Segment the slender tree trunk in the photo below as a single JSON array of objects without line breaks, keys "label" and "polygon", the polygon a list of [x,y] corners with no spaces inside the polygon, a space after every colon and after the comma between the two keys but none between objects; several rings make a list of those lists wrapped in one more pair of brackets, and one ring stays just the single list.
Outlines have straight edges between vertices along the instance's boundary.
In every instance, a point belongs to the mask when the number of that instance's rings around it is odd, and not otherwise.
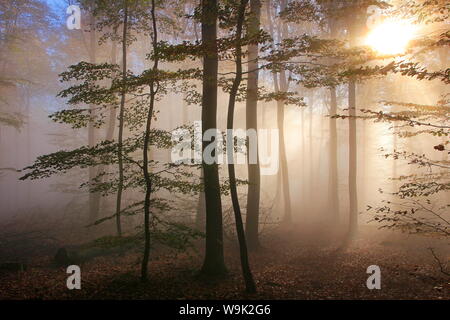
[{"label": "slender tree trunk", "polygon": [[[358,205],[357,182],[357,139],[356,114],[356,78],[351,77],[348,84],[348,97],[349,119],[349,175],[348,179],[349,193],[349,220],[347,240],[351,240],[356,234],[358,222]],[[360,15],[357,11],[355,19],[352,19],[348,24],[348,36],[351,45],[354,45],[356,34],[357,36]]]},{"label": "slender tree trunk", "polygon": [[256,286],[249,266],[247,246],[237,190],[235,173],[234,158],[234,139],[233,135],[234,121],[234,113],[236,97],[242,78],[242,51],[241,42],[242,30],[245,17],[245,11],[248,0],[241,0],[239,5],[236,32],[236,46],[235,50],[236,56],[236,75],[230,93],[228,108],[227,129],[227,146],[228,168],[230,183],[230,191],[235,218],[237,235],[239,243],[240,251],[241,266],[246,286],[246,291],[250,293],[256,293]]},{"label": "slender tree trunk", "polygon": [[[287,157],[284,124],[285,105],[283,101],[277,101],[277,114],[279,133],[280,159],[280,166],[282,179],[284,208],[285,210],[283,220],[284,223],[290,223],[292,220],[292,216],[291,203],[290,192],[289,177]],[[280,74],[280,78],[284,78],[282,74]]]},{"label": "slender tree trunk", "polygon": [[330,225],[335,226],[339,219],[339,198],[338,175],[338,161],[337,126],[337,122],[335,118],[331,117],[337,113],[337,99],[336,88],[332,87],[330,90],[330,107],[329,130],[329,181],[328,196],[330,215],[331,220]]},{"label": "slender tree trunk", "polygon": [[143,169],[146,186],[144,205],[144,251],[141,269],[141,280],[145,282],[148,278],[148,266],[150,251],[150,206],[152,187],[152,182],[149,170],[149,153],[150,135],[154,109],[156,95],[157,93],[157,73],[159,64],[158,39],[158,34],[155,10],[155,0],[151,0],[151,10],[153,35],[152,44],[155,57],[153,67],[153,77],[150,81],[150,104],[147,116],[146,128],[144,136],[143,157]]},{"label": "slender tree trunk", "polygon": [[[97,221],[99,212],[100,197],[101,197],[99,193],[93,192],[93,188],[94,180],[97,175],[98,171],[96,167],[89,167],[89,180],[90,184],[89,197],[89,219],[91,223]],[[90,63],[95,64],[96,62],[96,48],[97,42],[95,28],[95,16],[91,12],[90,21],[90,36],[89,53],[89,57]],[[96,131],[94,125],[94,121],[89,121],[88,128],[88,143],[91,148],[95,146],[96,142]],[[89,105],[91,118],[95,117],[95,105]]]},{"label": "slender tree trunk", "polygon": [[301,180],[302,182],[301,187],[302,189],[300,194],[302,198],[302,210],[306,210],[306,203],[305,199],[307,198],[307,190],[305,181],[306,177],[306,129],[305,131],[306,125],[306,120],[305,109],[307,108],[302,108],[301,111],[301,135],[302,139],[301,150]]},{"label": "slender tree trunk", "polygon": [[119,122],[118,145],[118,154],[119,176],[117,195],[116,202],[116,225],[118,237],[122,235],[121,218],[121,207],[123,188],[124,175],[123,160],[123,142],[124,120],[125,105],[126,93],[126,88],[125,81],[126,83],[127,65],[127,46],[128,12],[128,0],[124,0],[124,21],[123,25],[122,48],[122,73],[123,87],[121,95],[121,99],[119,113]]},{"label": "slender tree trunk", "polygon": [[[116,123],[117,111],[115,106],[111,106],[110,108],[109,121],[105,139],[109,141],[113,140]],[[111,63],[115,65],[116,63],[117,65],[117,42],[114,38],[114,40],[112,40],[111,55]],[[115,36],[117,33],[117,28],[114,28],[113,33]],[[115,76],[114,74],[113,79]]]},{"label": "slender tree trunk", "polygon": [[[272,4],[271,0],[267,0],[266,3],[266,13],[268,21],[268,25],[269,33],[271,37],[273,40],[271,44],[272,49],[276,49],[274,44],[275,40],[274,36],[275,38],[274,24],[272,16]],[[273,205],[274,205],[278,204],[281,192],[282,187],[281,178],[281,172],[282,168],[280,163],[276,179],[276,192],[274,198]],[[279,92],[279,88],[278,79],[277,73],[273,72],[272,71],[272,75],[274,83],[274,88],[276,92]],[[277,107],[278,109],[278,105],[277,103]]]},{"label": "slender tree trunk", "polygon": [[[288,223],[292,220],[291,205],[290,194],[289,177],[286,152],[285,141],[284,121],[285,105],[284,101],[280,100],[277,100],[277,120],[279,132],[279,156],[283,190],[284,213],[283,220],[284,223]],[[279,81],[277,74],[273,72],[273,76],[275,91],[276,93],[281,92],[286,92],[288,89],[288,85],[285,70],[281,70],[279,74]],[[272,38],[274,38],[273,24],[271,14],[271,2],[267,1],[267,9],[269,20],[269,28]],[[279,37],[281,39],[287,35],[287,25],[282,22],[282,30]],[[287,4],[286,0],[281,0],[281,10],[286,8]]]},{"label": "slender tree trunk", "polygon": [[[335,228],[339,221],[339,183],[338,178],[338,143],[337,120],[333,116],[337,114],[337,109],[338,105],[337,100],[337,91],[336,87],[330,87],[330,107],[329,130],[329,177],[328,200],[328,209],[330,212],[330,225]],[[332,39],[336,38],[338,29],[335,17],[331,16],[329,18],[329,32]],[[334,2],[330,2],[328,7],[330,11],[334,11],[335,7]]]},{"label": "slender tree trunk", "polygon": [[[32,141],[31,134],[32,130],[31,125],[31,113],[30,109],[31,105],[31,96],[30,87],[26,85],[25,90],[25,97],[26,103],[25,101],[26,109],[26,119],[27,117],[26,126],[26,159],[27,163],[31,163],[31,155]],[[31,184],[27,182],[26,187],[26,193],[27,207],[29,207],[31,203]]]},{"label": "slender tree trunk", "polygon": [[[248,164],[248,193],[247,204],[246,227],[246,232],[249,249],[253,250],[259,248],[259,214],[260,192],[260,169],[258,151],[258,146],[256,146],[257,160],[257,164]],[[258,114],[257,110],[258,102],[258,78],[259,74],[258,67],[258,43],[248,45],[248,71],[246,109],[246,124],[247,130],[255,130],[257,133],[258,124],[257,126]],[[250,0],[250,9],[249,34],[254,36],[258,34],[260,27],[261,4],[259,0]]]},{"label": "slender tree trunk", "polygon": [[355,235],[357,228],[358,219],[357,188],[357,161],[356,128],[356,83],[354,79],[351,79],[348,86],[349,112],[349,182],[349,222],[348,237],[351,238]]},{"label": "slender tree trunk", "polygon": [[[280,140],[279,144],[280,146],[280,157],[282,170],[283,186],[283,190],[285,210],[283,220],[284,223],[289,224],[292,220],[291,199],[290,194],[290,190],[289,177],[287,156],[286,147],[285,129],[284,125],[285,111],[286,106],[284,101],[278,101],[277,117],[278,121],[278,125],[280,132],[279,136]],[[280,78],[280,88],[282,92],[287,92],[289,88],[288,84],[287,79],[286,71],[284,69],[279,72]],[[282,22],[282,34],[280,39],[287,38],[288,34],[288,30],[286,22]],[[287,0],[281,0],[281,10],[285,10],[287,6]]]},{"label": "slender tree trunk", "polygon": [[[314,170],[316,176],[314,180],[313,181],[313,186],[314,190],[318,190],[321,186],[321,172],[326,171],[322,169],[322,161],[321,161],[324,157],[322,156],[323,152],[323,151],[327,147],[323,146],[325,139],[324,140],[325,135],[325,131],[324,129],[325,125],[325,121],[321,121],[325,116],[322,112],[318,115],[320,126],[321,127],[315,130],[320,132],[320,136],[318,137],[318,141],[316,145],[317,152],[315,154],[315,166],[313,170]],[[325,207],[325,211],[327,209],[326,207],[326,203],[324,203]],[[321,209],[322,211],[322,206]]]},{"label": "slender tree trunk", "polygon": [[[114,134],[116,126],[117,111],[115,105],[111,105],[110,108],[108,126],[106,130],[105,137],[105,141],[114,141]],[[111,64],[117,65],[117,41],[113,38],[111,48]],[[105,172],[109,170],[109,166],[102,165],[99,169],[99,173]],[[109,202],[107,197],[103,197],[102,205],[103,210]],[[117,27],[113,29],[113,33],[116,37],[117,33]],[[112,74],[112,79],[115,79],[116,73]],[[104,176],[101,181],[104,182]]]},{"label": "slender tree trunk", "polygon": [[[202,0],[202,37],[205,53],[203,59],[203,79],[202,112],[202,135],[209,129],[217,130],[217,101],[218,67],[217,28],[218,5],[217,0]],[[208,164],[203,159],[202,162],[204,173],[204,180],[206,207],[206,244],[204,261],[201,272],[203,275],[218,276],[222,275],[227,272],[224,261],[223,246],[223,229],[220,185],[218,167],[218,163]],[[209,145],[209,141],[203,141],[202,151],[205,151],[205,148]]]}]

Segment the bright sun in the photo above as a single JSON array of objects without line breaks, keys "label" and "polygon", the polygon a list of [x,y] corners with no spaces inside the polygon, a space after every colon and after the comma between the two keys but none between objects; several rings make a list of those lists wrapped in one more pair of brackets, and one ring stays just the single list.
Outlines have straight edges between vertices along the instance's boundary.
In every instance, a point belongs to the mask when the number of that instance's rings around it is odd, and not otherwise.
[{"label": "bright sun", "polygon": [[406,22],[392,21],[384,21],[373,29],[368,35],[366,39],[366,45],[370,46],[381,54],[399,54],[404,53],[411,39],[414,37],[417,30],[416,26]]}]

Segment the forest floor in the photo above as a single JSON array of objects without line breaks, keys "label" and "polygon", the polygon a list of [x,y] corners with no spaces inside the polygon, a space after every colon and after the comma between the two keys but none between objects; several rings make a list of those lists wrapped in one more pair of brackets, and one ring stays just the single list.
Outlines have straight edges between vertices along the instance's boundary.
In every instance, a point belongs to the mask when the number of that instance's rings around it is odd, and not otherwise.
[{"label": "forest floor", "polygon": [[[139,281],[140,253],[130,253],[120,256],[98,257],[82,265],[82,290],[67,290],[66,285],[67,274],[64,268],[51,267],[51,256],[35,257],[26,272],[0,274],[0,299],[273,299],[450,299],[450,278],[439,271],[439,265],[428,248],[434,246],[436,254],[444,265],[450,257],[448,240],[444,241],[390,232],[381,232],[367,227],[347,248],[339,248],[333,240],[319,240],[310,238],[306,234],[299,236],[287,232],[268,235],[263,238],[264,248],[250,255],[251,264],[258,289],[258,294],[250,295],[244,294],[238,254],[235,244],[231,243],[226,246],[226,261],[229,273],[225,278],[212,282],[196,276],[202,261],[201,251],[180,254],[164,253],[154,254],[150,266],[150,281],[144,284]],[[366,270],[369,265],[378,265],[381,270],[381,290],[369,290],[366,286],[367,275]]]}]

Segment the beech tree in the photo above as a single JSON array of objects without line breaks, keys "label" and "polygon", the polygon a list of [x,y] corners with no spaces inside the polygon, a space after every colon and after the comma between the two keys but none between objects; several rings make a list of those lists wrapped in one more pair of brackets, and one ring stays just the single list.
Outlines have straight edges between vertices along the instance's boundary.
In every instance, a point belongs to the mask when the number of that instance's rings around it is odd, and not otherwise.
[{"label": "beech tree", "polygon": [[[119,117],[123,119],[123,128],[127,128],[133,134],[117,141],[104,140],[93,146],[88,145],[69,151],[61,151],[39,157],[33,165],[25,168],[26,173],[21,180],[46,178],[56,174],[65,173],[74,168],[104,168],[122,163],[118,175],[114,172],[101,172],[94,178],[94,184],[89,182],[91,192],[98,192],[105,196],[122,189],[144,193],[144,199],[131,203],[112,214],[98,219],[90,224],[97,225],[113,219],[117,222],[119,237],[125,233],[123,241],[113,242],[122,245],[126,242],[143,242],[144,246],[141,277],[143,281],[147,280],[147,270],[150,246],[150,234],[154,234],[154,241],[179,249],[183,249],[190,244],[190,239],[199,238],[202,234],[170,219],[167,215],[174,207],[168,200],[156,195],[162,190],[184,194],[196,194],[200,189],[198,184],[191,183],[192,173],[180,166],[169,163],[160,163],[149,158],[150,145],[162,149],[169,149],[173,147],[171,132],[151,128],[155,115],[154,104],[170,91],[175,92],[180,89],[176,84],[180,81],[192,78],[196,70],[163,71],[158,68],[158,62],[161,57],[159,48],[165,45],[158,42],[157,5],[153,0],[150,7],[140,7],[140,14],[149,12],[151,19],[152,51],[149,55],[153,62],[153,67],[144,71],[140,74],[133,74],[126,68],[127,44],[127,28],[130,0],[118,3],[124,25],[122,38],[123,58],[122,70],[116,65],[107,63],[95,64],[84,62],[71,66],[68,71],[61,74],[61,80],[79,82],[58,94],[64,98],[68,98],[68,103],[75,106],[84,104],[96,106],[96,114],[92,114],[90,109],[78,108],[59,111],[52,115],[54,121],[70,124],[74,129],[85,128],[90,122],[99,127],[105,124],[102,114],[107,113],[112,105],[120,108]],[[144,227],[136,233],[131,230],[123,231],[120,227],[120,216],[133,216],[144,211]],[[125,96],[132,98],[125,112]],[[138,150],[142,150],[142,157],[137,156]],[[120,18],[108,20],[118,22]],[[123,175],[119,174],[122,168]]]},{"label": "beech tree", "polygon": [[[202,0],[201,5],[202,41],[204,53],[203,52],[202,104],[202,137],[207,130],[217,128],[217,98],[218,74],[217,22],[218,14],[218,4],[216,0]],[[224,260],[223,245],[222,204],[220,194],[220,186],[218,168],[218,163],[208,164],[202,160],[204,182],[206,213],[206,238],[205,257],[202,269],[202,273],[209,275],[220,275],[226,272]],[[210,141],[203,141],[202,151],[204,152]]]},{"label": "beech tree", "polygon": [[236,229],[240,248],[241,266],[246,285],[246,291],[252,293],[256,293],[256,286],[249,266],[247,245],[242,218],[237,189],[234,161],[234,138],[231,133],[234,127],[234,117],[236,98],[242,78],[242,37],[248,0],[240,0],[233,11],[236,11],[236,19],[231,20],[232,25],[236,25],[235,47],[234,51],[236,70],[236,74],[229,95],[227,123],[227,128],[228,132],[227,137],[227,149],[228,171],[230,182],[230,190],[235,217]]},{"label": "beech tree", "polygon": [[[247,196],[246,225],[245,225],[247,240],[249,249],[256,249],[260,246],[259,239],[260,191],[260,183],[261,179],[258,150],[258,146],[256,146],[257,158],[254,164],[248,163],[248,185]],[[253,130],[257,131],[258,127],[258,104],[259,52],[259,47],[258,43],[250,43],[248,46],[248,70],[246,106],[246,126],[247,130]],[[248,31],[249,37],[254,37],[260,34],[261,1],[257,0],[250,0],[250,10],[248,22]]]}]

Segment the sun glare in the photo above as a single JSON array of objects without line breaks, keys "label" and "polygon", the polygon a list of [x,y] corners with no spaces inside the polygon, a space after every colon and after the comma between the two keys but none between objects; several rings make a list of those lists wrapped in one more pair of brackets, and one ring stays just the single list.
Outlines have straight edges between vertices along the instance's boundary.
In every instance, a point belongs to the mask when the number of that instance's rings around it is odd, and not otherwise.
[{"label": "sun glare", "polygon": [[404,53],[411,39],[414,37],[417,30],[415,26],[406,22],[392,21],[385,21],[374,28],[369,34],[366,39],[366,44],[370,46],[381,54],[399,54]]}]

